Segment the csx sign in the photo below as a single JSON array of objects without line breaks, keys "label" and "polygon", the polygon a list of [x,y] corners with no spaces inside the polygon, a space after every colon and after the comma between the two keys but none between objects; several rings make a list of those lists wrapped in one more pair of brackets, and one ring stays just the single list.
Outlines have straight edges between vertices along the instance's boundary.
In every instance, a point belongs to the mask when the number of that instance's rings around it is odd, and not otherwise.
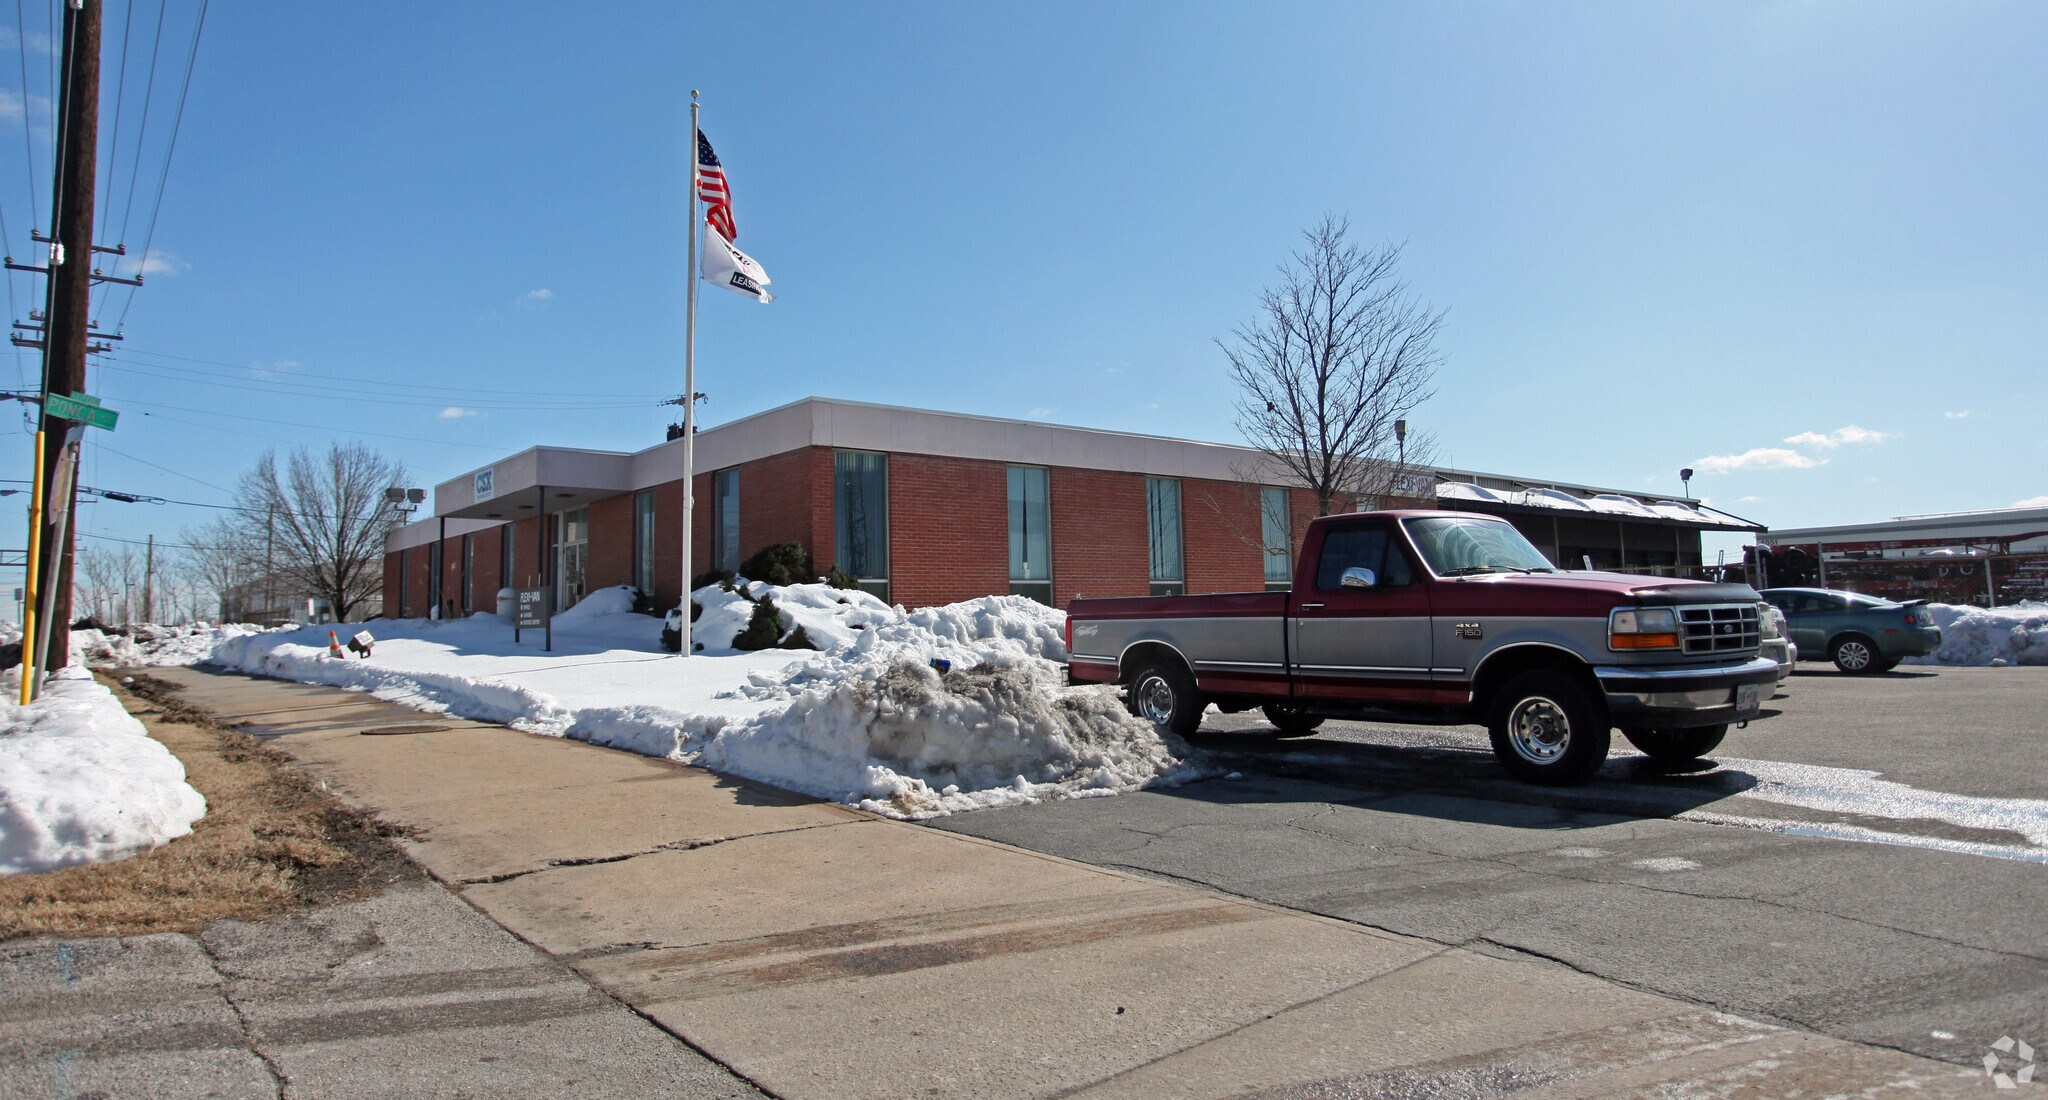
[{"label": "csx sign", "polygon": [[475,473],[473,481],[473,498],[475,502],[482,502],[490,499],[494,494],[493,475],[494,469],[487,469]]}]

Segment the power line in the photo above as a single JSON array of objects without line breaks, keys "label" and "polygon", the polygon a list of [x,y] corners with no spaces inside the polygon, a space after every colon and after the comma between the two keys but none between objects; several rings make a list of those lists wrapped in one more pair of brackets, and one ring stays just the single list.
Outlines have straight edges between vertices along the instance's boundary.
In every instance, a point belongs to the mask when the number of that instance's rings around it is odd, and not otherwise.
[{"label": "power line", "polygon": [[[186,105],[204,24],[210,0],[201,0],[172,129],[158,183],[157,191],[145,235],[143,249],[135,261],[139,276],[148,259],[182,122],[182,115]],[[140,288],[131,287],[116,326],[116,331],[120,330]]]},{"label": "power line", "polygon": [[100,198],[103,214],[100,224],[109,219],[114,201],[115,186],[118,169],[118,144],[122,111],[125,99],[125,78],[128,67],[128,51],[132,36],[132,17],[136,0],[128,0],[122,34],[122,45],[115,100],[116,104],[112,129],[109,137],[105,189]]},{"label": "power line", "polygon": [[[587,391],[545,391],[485,389],[396,382],[378,379],[355,378],[351,388],[358,390],[366,384],[396,389],[433,391],[457,394],[494,394],[510,396],[545,398],[576,397],[628,400],[637,398],[666,399],[675,395],[671,393],[636,393],[594,394]],[[250,368],[245,365],[145,350],[133,347],[124,347],[121,352],[128,356],[143,356],[225,368],[235,373],[231,377],[246,378]]]},{"label": "power line", "polygon": [[233,493],[229,489],[193,476],[180,472],[109,446],[102,441],[94,446],[94,451],[105,451],[207,487],[226,493]]},{"label": "power line", "polygon": [[[333,400],[419,407],[445,406],[459,398],[418,396],[363,396],[361,386],[329,386],[311,382],[283,381],[246,377],[230,380],[219,375],[193,371],[189,368],[143,363],[113,355],[102,355],[102,362],[107,368],[150,377],[161,377],[186,383],[228,388],[246,393],[251,384],[273,388],[279,393]],[[570,402],[561,399],[523,401],[474,396],[492,391],[467,391],[458,399],[476,407],[515,411],[567,409],[580,410],[603,410],[654,407],[660,403],[648,400],[631,401],[593,400]],[[157,372],[191,372],[161,374]]]},{"label": "power line", "polygon": [[161,0],[149,67],[149,74],[145,84],[143,110],[136,140],[136,150],[120,234],[117,242],[124,245],[127,239],[136,187],[153,97],[155,72],[161,45],[164,16],[169,0]]},{"label": "power line", "polygon": [[28,89],[28,67],[26,57],[27,30],[22,0],[16,0],[18,32],[18,53],[20,60],[24,115],[23,125],[25,160],[30,186],[32,218],[40,204],[35,187],[36,170],[32,138],[32,102]]},{"label": "power line", "polygon": [[[142,401],[130,398],[123,403],[154,408],[237,419],[334,432],[341,434],[386,438],[413,443],[502,451],[502,445],[466,443],[351,429],[341,429],[331,424],[315,424],[280,420],[270,417],[228,413],[215,410],[199,409]],[[140,415],[151,416],[147,411]]]}]

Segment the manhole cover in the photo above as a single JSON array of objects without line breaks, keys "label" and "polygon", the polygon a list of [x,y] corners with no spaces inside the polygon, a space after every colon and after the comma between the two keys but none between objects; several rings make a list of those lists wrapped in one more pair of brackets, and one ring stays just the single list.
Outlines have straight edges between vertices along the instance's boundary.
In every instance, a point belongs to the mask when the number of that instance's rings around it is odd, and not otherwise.
[{"label": "manhole cover", "polygon": [[379,736],[421,734],[449,730],[450,726],[431,724],[414,724],[410,725],[399,725],[369,728],[358,731],[365,736]]}]

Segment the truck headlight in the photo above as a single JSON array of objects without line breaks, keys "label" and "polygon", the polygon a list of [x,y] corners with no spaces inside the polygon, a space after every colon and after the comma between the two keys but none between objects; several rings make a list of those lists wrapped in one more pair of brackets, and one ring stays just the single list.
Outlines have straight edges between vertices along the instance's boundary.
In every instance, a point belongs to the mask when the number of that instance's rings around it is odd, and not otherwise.
[{"label": "truck headlight", "polygon": [[1769,603],[1759,603],[1758,608],[1760,639],[1766,641],[1778,640],[1783,637],[1782,613]]},{"label": "truck headlight", "polygon": [[1611,650],[1639,651],[1682,648],[1676,611],[1669,608],[1622,608],[1610,612],[1608,645]]}]

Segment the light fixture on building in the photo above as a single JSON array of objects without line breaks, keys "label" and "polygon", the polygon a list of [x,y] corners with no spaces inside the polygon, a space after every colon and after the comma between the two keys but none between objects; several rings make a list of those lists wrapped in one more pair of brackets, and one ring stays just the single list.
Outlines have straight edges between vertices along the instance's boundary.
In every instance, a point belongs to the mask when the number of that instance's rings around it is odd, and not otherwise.
[{"label": "light fixture on building", "polygon": [[1683,494],[1688,498],[1690,497],[1689,482],[1695,471],[1691,468],[1681,468],[1679,475],[1681,479],[1683,490]]},{"label": "light fixture on building", "polygon": [[392,487],[386,489],[385,500],[400,517],[398,522],[409,522],[411,516],[425,500],[425,490],[421,488],[410,488]]}]

